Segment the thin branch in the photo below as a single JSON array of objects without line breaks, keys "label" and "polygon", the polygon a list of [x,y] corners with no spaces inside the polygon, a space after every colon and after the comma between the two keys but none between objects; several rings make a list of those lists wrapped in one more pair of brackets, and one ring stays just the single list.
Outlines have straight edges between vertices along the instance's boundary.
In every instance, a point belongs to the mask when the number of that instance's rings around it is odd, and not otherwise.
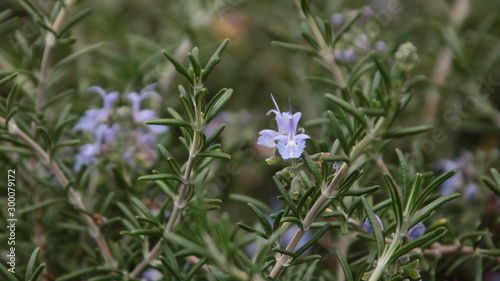
[{"label": "thin branch", "polygon": [[[48,73],[49,65],[52,54],[52,52],[56,42],[55,34],[47,31],[47,34],[45,40],[45,46],[43,54],[40,72],[38,79],[39,81],[37,94],[35,106],[35,111],[38,112],[42,109],[45,101],[45,91],[47,86],[48,78]],[[61,8],[51,28],[53,30],[57,33],[60,29],[63,22],[67,14],[67,9],[72,6],[75,2],[75,0],[66,0],[64,4]]]},{"label": "thin branch", "polygon": [[[48,166],[52,172],[56,177],[61,185],[68,190],[68,196],[69,200],[76,208],[87,211],[87,208],[83,202],[81,194],[78,191],[74,190],[69,181],[57,163],[53,161],[47,153],[31,138],[27,135],[15,124],[14,120],[10,120],[8,124],[8,131],[22,139],[31,148],[44,164]],[[100,250],[107,266],[116,267],[117,263],[113,257],[106,241],[100,232],[99,228],[93,219],[84,213],[82,211],[80,214],[88,227],[90,236],[95,240]],[[0,124],[4,126],[6,125],[6,120],[0,117]]]},{"label": "thin branch", "polygon": [[[185,206],[186,202],[185,194],[187,193],[190,186],[192,177],[194,164],[198,147],[198,143],[200,136],[201,132],[195,132],[192,145],[190,155],[186,167],[183,178],[184,182],[181,187],[175,201],[171,216],[164,231],[164,234],[171,233],[174,227],[181,216],[182,210]],[[161,250],[162,244],[165,239],[161,238],[160,239],[153,248],[144,258],[132,271],[130,274],[130,278],[134,278],[145,269],[152,260],[156,258]]]},{"label": "thin branch", "polygon": [[[500,264],[500,257],[493,257],[493,256],[482,253],[488,249],[474,248],[469,246],[459,245],[443,245],[438,242],[434,242],[429,247],[425,249],[419,248],[415,248],[410,251],[416,253],[429,257],[438,258],[444,256],[464,256],[468,255],[475,256],[483,258],[488,258],[492,260],[496,263]],[[385,238],[385,242],[389,244],[393,241],[391,238]]]},{"label": "thin branch", "polygon": [[300,1],[295,0],[296,3],[299,10],[303,15],[305,17],[305,21],[309,27],[318,44],[320,49],[319,54],[323,59],[330,69],[335,79],[341,88],[345,87],[346,85],[345,81],[339,67],[338,66],[335,61],[332,48],[328,45],[323,36],[316,22],[312,16],[305,14],[301,7]]},{"label": "thin branch", "polygon": [[423,249],[417,248],[412,251],[420,253],[426,256],[434,257],[447,256],[462,256],[466,255],[477,256],[482,258],[486,258],[493,259],[495,262],[500,264],[500,257],[494,257],[481,253],[487,249],[471,248],[473,247],[458,245],[443,245],[437,242],[435,242],[428,248],[422,251]]}]

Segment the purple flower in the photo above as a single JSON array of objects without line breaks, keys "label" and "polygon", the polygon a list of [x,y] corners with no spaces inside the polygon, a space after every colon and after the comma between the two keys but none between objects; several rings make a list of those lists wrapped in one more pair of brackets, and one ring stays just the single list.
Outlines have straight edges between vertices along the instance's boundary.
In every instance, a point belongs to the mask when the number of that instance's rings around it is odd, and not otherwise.
[{"label": "purple flower", "polygon": [[345,21],[343,14],[339,13],[335,13],[337,14],[333,14],[331,18],[331,23],[332,21],[333,26],[338,27],[340,27],[344,25]]},{"label": "purple flower", "polygon": [[356,60],[356,56],[354,50],[350,49],[346,49],[343,53],[343,56],[346,63],[354,63]]},{"label": "purple flower", "polygon": [[[371,224],[368,218],[366,218],[363,224],[363,226],[368,234],[373,234],[374,232]],[[375,217],[379,225],[381,230],[385,229],[384,228],[383,224],[380,218],[379,218],[376,214]]]},{"label": "purple flower", "polygon": [[107,94],[103,88],[95,86],[88,89],[90,90],[88,91],[99,94],[103,99],[104,104],[103,108],[97,109],[90,109],[85,112],[85,116],[80,119],[73,129],[75,131],[91,131],[96,128],[97,124],[107,121],[112,111],[112,107],[119,97],[119,92],[114,92]]},{"label": "purple flower", "polygon": [[272,148],[277,147],[283,159],[299,158],[303,152],[305,147],[305,140],[311,138],[305,134],[296,134],[297,130],[297,126],[301,116],[300,112],[293,114],[290,112],[285,112],[281,113],[277,104],[273,96],[271,96],[276,107],[276,110],[270,110],[267,115],[274,113],[278,128],[278,131],[270,130],[263,130],[259,132],[260,136],[257,143]]},{"label": "purple flower", "polygon": [[368,6],[363,6],[361,10],[361,19],[364,20],[369,20],[373,15],[373,10]]},{"label": "purple flower", "polygon": [[81,145],[79,154],[76,155],[76,160],[74,168],[74,171],[79,172],[83,165],[84,165],[88,166],[98,161],[95,157],[95,156],[99,151],[100,146],[95,144],[86,144],[82,146]]},{"label": "purple flower", "polygon": [[110,126],[106,124],[102,124],[98,125],[94,132],[95,142],[101,144],[112,144],[116,142],[117,136],[120,131],[120,127],[119,124],[114,124]]},{"label": "purple flower", "polygon": [[90,144],[86,144],[80,147],[80,152],[76,156],[76,160],[74,168],[75,171],[79,171],[83,165],[88,166],[98,161],[95,156],[101,154],[104,148],[104,145],[108,145],[112,144],[116,142],[117,134],[119,132],[120,128],[118,124],[114,124],[113,126],[109,126],[105,124],[100,124],[95,128],[94,133],[94,142]]},{"label": "purple flower", "polygon": [[[439,173],[443,173],[452,170],[456,170],[456,173],[451,177],[441,184],[440,191],[443,196],[454,192],[458,190],[463,186],[465,181],[469,180],[473,177],[474,171],[472,164],[473,155],[469,151],[465,151],[461,153],[460,157],[455,160],[443,159],[441,160],[435,165],[434,170]],[[473,194],[473,190],[471,187],[470,193]],[[465,192],[467,193],[467,189]]]},{"label": "purple flower", "polygon": [[334,56],[338,61],[349,64],[354,63],[356,60],[356,55],[354,50],[352,49],[341,50],[339,49],[335,49],[334,52]]},{"label": "purple flower", "polygon": [[377,53],[380,54],[384,53],[387,50],[387,46],[385,42],[383,41],[377,41],[375,44],[375,48],[374,48]]},{"label": "purple flower", "polygon": [[158,281],[162,279],[163,278],[163,274],[159,271],[155,269],[148,269],[143,273],[142,280],[140,281]]},{"label": "purple flower", "polygon": [[410,241],[416,240],[417,239],[421,237],[425,234],[426,229],[425,225],[421,222],[420,222],[414,226],[408,231],[407,236]]},{"label": "purple flower", "polygon": [[478,187],[476,183],[470,182],[472,183],[467,184],[464,191],[464,198],[467,200],[473,200],[477,198],[478,192]]},{"label": "purple flower", "polygon": [[157,137],[156,134],[152,133],[139,132],[137,135],[136,140],[137,144],[140,146],[148,148],[152,148],[154,149],[156,145],[156,141]]},{"label": "purple flower", "polygon": [[[153,96],[157,97],[158,93],[150,90],[155,84],[148,86],[142,90],[140,94],[133,92],[128,95],[128,99],[132,105],[132,113],[133,119],[135,123],[143,123],[148,120],[157,118],[153,110],[145,109],[140,111],[141,102],[148,97]],[[149,127],[154,133],[159,134],[166,132],[168,129],[167,127],[158,125],[150,125]]]}]

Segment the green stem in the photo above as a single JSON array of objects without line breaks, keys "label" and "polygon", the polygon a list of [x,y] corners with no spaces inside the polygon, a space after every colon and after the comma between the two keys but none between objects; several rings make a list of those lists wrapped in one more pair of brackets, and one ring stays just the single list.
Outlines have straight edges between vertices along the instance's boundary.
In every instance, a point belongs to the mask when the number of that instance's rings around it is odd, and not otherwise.
[{"label": "green stem", "polygon": [[388,265],[387,263],[390,259],[391,257],[398,248],[402,238],[402,235],[400,235],[401,231],[400,229],[397,229],[395,233],[395,237],[388,249],[384,251],[382,255],[377,262],[377,265],[373,273],[368,281],[378,281],[380,277],[381,277]]},{"label": "green stem", "polygon": [[[183,183],[180,188],[179,192],[174,201],[174,204],[170,218],[164,231],[164,233],[171,233],[181,216],[183,209],[187,203],[186,195],[190,187],[192,178],[194,165],[196,157],[201,148],[202,132],[203,131],[198,129],[202,127],[203,122],[201,109],[195,105],[195,128],[191,145],[190,144],[189,156],[183,176]],[[130,274],[130,278],[134,278],[147,267],[149,263],[158,256],[162,248],[163,237],[161,238],[152,249],[144,258],[132,271]]]},{"label": "green stem", "polygon": [[[38,79],[39,83],[37,92],[37,96],[35,106],[35,110],[36,112],[40,111],[43,107],[45,100],[45,91],[47,87],[49,63],[53,52],[52,51],[54,47],[56,42],[56,38],[54,34],[48,31],[45,40],[45,46],[43,54],[40,72]],[[53,25],[51,27],[55,32],[59,31],[65,18],[67,14],[67,9],[74,4],[75,0],[67,0],[61,8],[55,20]]]},{"label": "green stem", "polygon": [[[323,36],[314,18],[310,15],[304,15],[306,19],[305,20],[317,42],[320,48],[319,54],[323,59],[330,69],[335,79],[341,88],[345,88],[346,84],[341,71],[335,61],[332,48],[328,45]],[[299,10],[301,10],[301,6],[300,1],[296,1]]]},{"label": "green stem", "polygon": [[[186,204],[186,194],[190,186],[192,177],[194,164],[197,152],[199,151],[199,147],[201,138],[201,132],[195,130],[193,138],[193,141],[190,148],[190,155],[185,169],[183,183],[175,200],[171,215],[166,227],[163,233],[171,233],[181,216],[182,210]],[[145,268],[152,260],[158,256],[160,251],[161,251],[163,239],[162,237],[156,244],[153,248],[144,258],[132,271],[130,274],[130,277],[134,278],[145,269]]]}]

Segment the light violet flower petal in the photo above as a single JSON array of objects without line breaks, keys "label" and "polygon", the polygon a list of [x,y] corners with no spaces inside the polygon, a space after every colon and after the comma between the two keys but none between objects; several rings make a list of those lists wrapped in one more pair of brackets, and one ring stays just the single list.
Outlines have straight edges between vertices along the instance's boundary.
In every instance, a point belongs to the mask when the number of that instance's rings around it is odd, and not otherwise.
[{"label": "light violet flower petal", "polygon": [[257,144],[272,148],[276,146],[274,139],[279,133],[273,130],[263,130],[258,133],[262,136],[260,136],[257,142]]},{"label": "light violet flower petal", "polygon": [[[373,234],[374,232],[371,224],[368,218],[366,218],[363,224],[363,226],[368,234]],[[375,217],[379,225],[381,230],[384,230],[384,227],[382,222],[380,218],[376,215],[375,216]]]},{"label": "light violet flower petal", "polygon": [[296,112],[298,113],[293,114],[292,118],[293,120],[293,128],[289,128],[289,130],[293,130],[295,132],[297,129],[298,123],[302,115],[300,112]]},{"label": "light violet flower petal", "polygon": [[134,116],[134,121],[137,123],[143,123],[148,120],[157,118],[153,110],[146,109],[144,110],[138,111]]},{"label": "light violet flower petal", "polygon": [[94,157],[99,151],[99,145],[93,144],[86,144],[82,146],[81,145],[79,154],[76,155],[76,160],[74,168],[74,171],[78,172],[84,164],[88,166],[96,162],[98,160]]},{"label": "light violet flower petal", "polygon": [[333,14],[331,18],[332,25],[338,28],[343,26],[345,22],[345,20],[343,14],[339,13],[335,13],[337,14]]},{"label": "light violet flower petal", "polygon": [[154,148],[156,144],[156,142],[157,136],[153,133],[147,133],[141,132],[137,135],[136,140],[137,144],[141,146],[144,146],[150,148]]},{"label": "light violet flower petal", "polygon": [[103,99],[103,108],[97,109],[91,109],[86,111],[84,117],[82,117],[72,130],[74,131],[90,131],[94,130],[99,123],[107,121],[109,117],[112,112],[112,107],[116,102],[119,98],[119,93],[115,92],[108,94],[100,87],[96,86],[89,88],[90,92],[99,94]]},{"label": "light violet flower petal", "polygon": [[293,114],[289,112],[285,112],[281,113],[273,96],[272,98],[277,110],[270,110],[267,114],[275,113],[276,115],[275,119],[278,127],[278,132],[271,130],[264,130],[260,132],[260,136],[257,143],[269,147],[278,147],[278,151],[283,159],[299,158],[305,149],[305,139],[311,138],[304,134],[296,135],[297,127],[302,114],[299,112]]},{"label": "light violet flower petal", "polygon": [[426,227],[425,226],[422,222],[420,222],[414,226],[408,231],[407,236],[411,242],[412,241],[415,240],[421,237],[425,234]]},{"label": "light violet flower petal", "polygon": [[143,90],[140,95],[141,99],[142,100],[143,100],[149,97],[154,97],[158,98],[159,96],[159,94],[157,92],[148,90],[149,91],[145,91]]},{"label": "light violet flower petal", "polygon": [[[151,91],[144,91],[139,94],[134,92],[127,95],[128,99],[131,103],[132,107],[132,115],[135,123],[143,123],[148,120],[153,119],[158,119],[153,110],[148,109],[140,110],[141,101],[150,96],[158,96],[157,92]],[[151,131],[157,134],[160,134],[168,131],[168,127],[156,125],[150,125],[149,127]]]},{"label": "light violet flower petal", "polygon": [[106,124],[102,124],[98,125],[94,132],[94,143],[98,144],[102,144],[105,137],[109,128],[110,127]]},{"label": "light violet flower petal", "polygon": [[103,109],[105,109],[107,113],[111,111],[113,105],[118,101],[119,97],[119,93],[117,92],[113,92],[111,93],[110,93],[103,98],[104,102]]},{"label": "light violet flower petal", "polygon": [[93,86],[89,88],[88,91],[93,93],[97,93],[98,94],[104,99],[107,94],[105,90],[101,87],[97,86]]},{"label": "light violet flower petal", "polygon": [[310,139],[310,136],[309,136],[305,134],[300,134],[295,136],[296,141],[303,141],[303,140],[305,141],[306,139]]},{"label": "light violet flower petal", "polygon": [[290,140],[287,136],[281,135],[278,136],[274,138],[279,142],[277,144],[278,150],[283,159],[298,158],[300,157],[305,147],[305,143],[301,142],[297,144],[294,140]]},{"label": "light violet flower petal", "polygon": [[468,183],[470,184],[467,184],[463,193],[464,193],[464,198],[468,200],[473,200],[477,198],[478,194],[478,188],[477,184],[473,183]]},{"label": "light violet flower petal", "polygon": [[275,119],[277,124],[279,134],[285,134],[289,133],[290,129],[289,127],[290,123],[290,115],[288,112],[284,112],[283,114],[277,115]]},{"label": "light violet flower petal", "polygon": [[[137,113],[134,117],[134,121],[137,123],[143,123],[148,120],[155,119],[157,119],[156,115],[155,115],[153,110],[151,110],[145,109],[147,110],[142,110]],[[160,125],[148,125],[148,128],[153,132],[157,134],[160,134],[165,132],[168,131],[168,127]]]},{"label": "light violet flower petal", "polygon": [[90,131],[94,129],[98,123],[100,114],[101,114],[102,109],[91,109],[86,111],[84,116],[79,120],[73,129],[73,131]]},{"label": "light violet flower petal", "polygon": [[141,281],[158,281],[162,279],[163,278],[163,274],[159,271],[155,269],[149,269],[144,272],[142,277],[143,277]]},{"label": "light violet flower petal", "polygon": [[271,109],[273,110],[269,110],[266,114],[267,115],[271,115],[269,114],[274,113],[276,115],[281,115],[281,111],[280,113],[279,110],[277,110]]},{"label": "light violet flower petal", "polygon": [[461,170],[457,171],[452,177],[449,178],[441,184],[440,189],[441,194],[444,196],[452,193],[459,189],[463,184],[463,174]]},{"label": "light violet flower petal", "polygon": [[108,124],[100,124],[96,129],[94,134],[95,138],[95,142],[105,144],[112,144],[116,142],[118,133],[119,133],[120,129],[120,128],[119,124],[114,124],[111,126],[106,125]]},{"label": "light violet flower petal", "polygon": [[162,134],[168,131],[169,129],[168,127],[161,125],[148,125],[149,129],[154,133],[157,134]]},{"label": "light violet flower petal", "polygon": [[145,87],[141,90],[141,93],[147,91],[152,91],[152,89],[156,87],[159,84],[157,83],[153,83]]}]

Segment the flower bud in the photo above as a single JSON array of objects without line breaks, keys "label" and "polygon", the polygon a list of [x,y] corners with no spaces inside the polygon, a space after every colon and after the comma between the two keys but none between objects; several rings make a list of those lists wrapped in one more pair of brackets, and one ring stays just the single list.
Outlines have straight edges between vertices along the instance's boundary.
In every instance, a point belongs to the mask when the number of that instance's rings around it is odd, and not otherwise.
[{"label": "flower bud", "polygon": [[[283,168],[282,170],[276,173],[276,175],[284,178],[291,178],[292,176],[292,175],[289,168]],[[279,158],[277,158],[275,159],[279,159],[280,162],[277,163],[282,163],[282,160]],[[273,158],[272,157],[267,159],[265,160],[267,161],[269,159]]]},{"label": "flower bud", "polygon": [[408,231],[407,236],[410,241],[416,240],[424,235],[426,229],[424,224],[421,222],[420,222],[417,224]]},{"label": "flower bud", "polygon": [[[373,234],[374,232],[371,224],[368,218],[366,218],[364,224],[363,222],[363,227],[364,227],[366,232],[369,234]],[[384,227],[382,222],[380,218],[376,215],[375,216],[375,217],[382,231],[384,228]]]},{"label": "flower bud", "polygon": [[163,274],[159,271],[155,269],[148,269],[143,273],[142,280],[147,281],[155,281],[160,280],[163,278]]},{"label": "flower bud", "polygon": [[377,41],[375,44],[375,48],[374,48],[377,53],[380,54],[385,52],[387,48],[387,46],[385,42],[383,41]]},{"label": "flower bud", "polygon": [[468,184],[467,184],[463,193],[464,193],[464,198],[467,200],[473,200],[477,198],[478,188],[477,184],[472,182]]},{"label": "flower bud", "polygon": [[363,6],[361,10],[361,19],[364,20],[369,20],[373,15],[373,10],[368,6]]},{"label": "flower bud", "polygon": [[345,23],[344,15],[340,13],[335,13],[337,14],[332,15],[331,20],[333,26],[337,28],[338,28],[342,27]]},{"label": "flower bud", "polygon": [[409,71],[415,67],[420,61],[417,53],[417,49],[411,42],[407,42],[401,45],[400,45],[396,53],[395,52],[395,57],[396,63],[399,68],[404,71]]},{"label": "flower bud", "polygon": [[354,63],[356,60],[356,56],[354,50],[350,49],[346,49],[343,53],[343,58],[345,62],[351,64],[349,63]]},{"label": "flower bud", "polygon": [[303,185],[300,176],[295,176],[297,177],[294,177],[291,183],[290,190],[291,196],[294,198],[298,198],[300,194],[303,189]]},{"label": "flower bud", "polygon": [[264,160],[270,165],[274,165],[279,164],[283,162],[281,158],[273,155],[273,156],[270,157]]}]

